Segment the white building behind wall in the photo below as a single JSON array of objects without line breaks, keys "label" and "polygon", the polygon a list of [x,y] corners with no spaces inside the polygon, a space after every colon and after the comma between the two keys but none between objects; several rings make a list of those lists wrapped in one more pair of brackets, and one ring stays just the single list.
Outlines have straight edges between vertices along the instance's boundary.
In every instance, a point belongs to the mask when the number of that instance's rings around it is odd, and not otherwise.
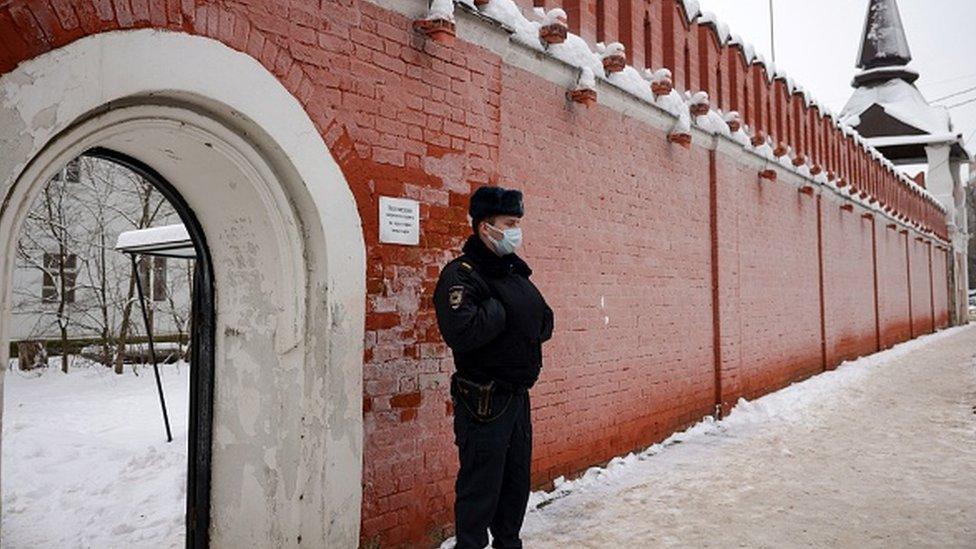
[{"label": "white building behind wall", "polygon": [[[57,340],[60,336],[60,316],[66,324],[70,340],[93,340],[101,337],[105,327],[112,338],[119,334],[132,273],[131,257],[113,249],[119,233],[145,225],[156,226],[180,222],[178,216],[158,191],[143,192],[145,183],[133,172],[104,160],[84,156],[68,164],[56,177],[51,193],[42,193],[33,205],[31,216],[18,238],[18,251],[13,280],[13,301],[11,311],[12,342],[31,340]],[[151,309],[154,337],[182,335],[187,339],[192,261],[178,258],[139,257],[147,306]],[[129,314],[128,341],[146,335],[135,292]],[[59,264],[63,256],[65,263],[65,294],[60,293]],[[60,218],[66,220],[62,237],[54,236]]]},{"label": "white building behind wall", "polygon": [[906,170],[925,169],[921,183],[945,208],[951,252],[949,258],[950,318],[953,325],[968,322],[967,304],[969,235],[964,180],[962,169],[972,161],[963,136],[954,126],[948,109],[929,103],[915,85],[920,75],[910,66],[912,56],[896,0],[870,0],[857,61],[858,72],[853,81],[854,93],[841,113],[843,122],[853,127],[890,161]]}]

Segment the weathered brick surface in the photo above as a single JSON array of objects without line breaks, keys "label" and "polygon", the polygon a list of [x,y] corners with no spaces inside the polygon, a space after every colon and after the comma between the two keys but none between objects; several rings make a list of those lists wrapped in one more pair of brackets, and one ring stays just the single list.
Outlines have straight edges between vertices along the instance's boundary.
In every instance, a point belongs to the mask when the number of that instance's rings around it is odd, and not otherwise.
[{"label": "weathered brick surface", "polygon": [[876,231],[877,241],[879,293],[879,316],[881,320],[881,347],[887,348],[913,337],[910,318],[908,258],[907,253],[907,234],[902,235],[896,227],[890,229],[891,222],[879,219]]},{"label": "weathered brick surface", "polygon": [[816,198],[800,194],[793,185],[782,182],[760,181],[753,160],[742,162],[718,153],[716,157],[718,194],[719,298],[722,368],[722,401],[727,405],[742,397],[750,399],[822,370],[821,350]]},{"label": "weathered brick surface", "polygon": [[[537,485],[656,441],[712,411],[718,394],[726,410],[739,397],[753,398],[874,348],[878,335],[875,324],[871,223],[855,212],[840,212],[836,199],[798,194],[793,176],[760,183],[754,157],[741,151],[711,152],[700,143],[688,150],[667,143],[663,132],[600,105],[588,110],[566,104],[563,88],[507,64],[496,55],[460,40],[449,46],[426,42],[410,31],[410,20],[363,0],[329,2],[248,0],[10,0],[0,3],[0,75],[19,63],[91,33],[151,26],[214,38],[259,60],[303,104],[345,174],[359,207],[367,249],[364,422],[363,539],[389,547],[423,545],[450,526],[456,461],[446,383],[452,367],[449,351],[439,337],[430,299],[440,266],[456,254],[468,230],[465,205],[473,187],[495,183],[524,189],[527,201],[525,254],[556,313],[556,334],[545,352],[546,365],[533,398],[536,435],[534,477]],[[757,127],[823,156],[825,164],[862,185],[868,172],[855,176],[854,161],[866,154],[768,81],[761,65],[745,66],[695,23],[688,25],[674,0],[664,0],[645,6],[653,36],[647,46],[654,66],[671,65],[677,84],[708,88],[716,104],[732,103]],[[946,324],[945,253],[925,244],[891,229],[879,218],[875,227],[880,334],[883,347],[932,330],[934,298],[936,325]],[[422,237],[418,248],[378,244],[377,202],[380,195],[409,197],[421,201]],[[892,203],[941,231],[945,220],[887,175],[876,173],[873,188],[890,193]],[[597,33],[591,2],[576,3],[585,37]],[[611,9],[602,25],[608,39],[621,28]]]},{"label": "weathered brick surface", "polygon": [[933,276],[932,287],[935,303],[934,307],[936,314],[936,328],[942,328],[949,326],[950,321],[949,312],[949,289],[948,266],[948,251],[943,248],[932,248],[932,256],[931,271]]},{"label": "weathered brick surface", "polygon": [[874,220],[862,218],[863,209],[856,208],[852,211],[841,210],[839,201],[824,199],[822,204],[826,353],[827,366],[831,367],[843,361],[878,351],[876,332],[873,247]]},{"label": "weathered brick surface", "polygon": [[675,427],[697,420],[712,407],[712,377],[707,150],[687,150],[667,144],[664,133],[602,107],[585,110],[569,107],[562,98],[566,91],[521,70],[506,68],[502,72],[502,126],[498,181],[524,189],[527,203],[526,255],[538,274],[534,277],[557,312],[557,336],[546,350],[546,365],[538,389],[534,392],[536,416],[536,481],[547,481],[658,439]]},{"label": "weathered brick surface", "polygon": [[933,310],[929,246],[919,240],[910,233],[908,243],[909,247],[913,333],[915,337],[934,331],[933,320]]}]

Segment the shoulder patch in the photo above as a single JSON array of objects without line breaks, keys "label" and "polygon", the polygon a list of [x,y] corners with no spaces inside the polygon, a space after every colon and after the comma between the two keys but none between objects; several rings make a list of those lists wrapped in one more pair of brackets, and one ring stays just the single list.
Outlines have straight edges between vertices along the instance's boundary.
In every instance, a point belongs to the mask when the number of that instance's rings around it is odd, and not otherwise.
[{"label": "shoulder patch", "polygon": [[454,285],[449,290],[449,303],[452,309],[458,309],[461,305],[463,301],[464,286],[460,285]]},{"label": "shoulder patch", "polygon": [[465,261],[460,261],[460,266],[465,270],[469,272],[471,272],[474,270],[473,266],[469,263]]}]

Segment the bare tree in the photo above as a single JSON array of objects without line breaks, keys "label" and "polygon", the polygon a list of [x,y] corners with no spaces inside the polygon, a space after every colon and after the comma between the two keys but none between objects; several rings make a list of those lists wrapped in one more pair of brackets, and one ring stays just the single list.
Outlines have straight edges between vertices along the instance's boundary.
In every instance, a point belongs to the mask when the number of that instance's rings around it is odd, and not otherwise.
[{"label": "bare tree", "polygon": [[[150,227],[160,214],[164,206],[168,206],[167,202],[154,188],[149,182],[139,177],[138,183],[132,187],[138,206],[139,215],[130,219],[135,229],[140,229]],[[132,309],[136,299],[136,277],[130,275],[125,299],[123,303],[115,359],[115,373],[121,374],[124,366],[125,348],[129,333],[132,328]]]},{"label": "bare tree", "polygon": [[161,311],[169,316],[177,333],[178,358],[185,358],[185,348],[188,340],[190,317],[190,311],[186,304],[178,302],[175,298],[177,294],[175,289],[181,287],[189,287],[192,283],[193,260],[182,260],[181,269],[169,271],[176,276],[167,277],[165,284],[165,298],[157,303]]},{"label": "bare tree", "polygon": [[[78,262],[85,259],[77,255],[79,236],[79,220],[80,214],[77,201],[72,199],[72,186],[77,184],[77,178],[67,176],[67,170],[63,170],[45,186],[36,204],[29,212],[17,247],[19,260],[30,267],[38,269],[42,273],[43,283],[40,296],[34,295],[34,305],[42,314],[38,319],[52,319],[58,332],[62,371],[67,372],[69,363],[69,331],[75,309]],[[37,329],[46,330],[45,320],[40,320]]]},{"label": "bare tree", "polygon": [[[30,330],[32,339],[42,338],[56,329],[62,353],[62,369],[67,371],[69,340],[79,334],[96,335],[99,360],[119,373],[123,371],[127,342],[135,332],[132,307],[136,302],[135,280],[128,258],[113,250],[118,233],[124,230],[141,229],[176,218],[175,211],[151,183],[125,167],[96,158],[82,157],[74,165],[71,178],[66,169],[49,182],[29,213],[18,242],[18,257],[22,267],[37,270],[43,279],[42,291],[38,292],[36,285],[15,286],[15,310],[19,313],[31,313],[36,322]],[[179,304],[169,296],[165,303],[166,313],[176,325],[181,341],[186,325],[188,304]],[[181,283],[178,275],[171,283]]]},{"label": "bare tree", "polygon": [[109,240],[109,221],[110,215],[108,198],[114,195],[127,179],[124,174],[116,174],[100,165],[98,160],[88,157],[82,157],[83,171],[88,176],[86,182],[90,193],[78,199],[87,212],[91,221],[85,254],[88,259],[85,263],[85,277],[93,305],[86,311],[90,325],[100,335],[101,363],[107,366],[113,364],[112,343],[114,336],[112,310],[116,302],[110,284],[110,277],[115,277],[109,257],[111,244]]}]

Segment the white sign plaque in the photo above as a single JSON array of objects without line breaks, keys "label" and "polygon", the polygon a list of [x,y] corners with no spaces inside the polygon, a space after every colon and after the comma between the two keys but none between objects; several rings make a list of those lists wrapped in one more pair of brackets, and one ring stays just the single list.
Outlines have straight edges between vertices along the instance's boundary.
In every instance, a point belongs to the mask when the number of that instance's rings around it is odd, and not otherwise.
[{"label": "white sign plaque", "polygon": [[387,243],[410,245],[419,245],[419,203],[415,200],[380,196],[379,203],[380,242]]}]

